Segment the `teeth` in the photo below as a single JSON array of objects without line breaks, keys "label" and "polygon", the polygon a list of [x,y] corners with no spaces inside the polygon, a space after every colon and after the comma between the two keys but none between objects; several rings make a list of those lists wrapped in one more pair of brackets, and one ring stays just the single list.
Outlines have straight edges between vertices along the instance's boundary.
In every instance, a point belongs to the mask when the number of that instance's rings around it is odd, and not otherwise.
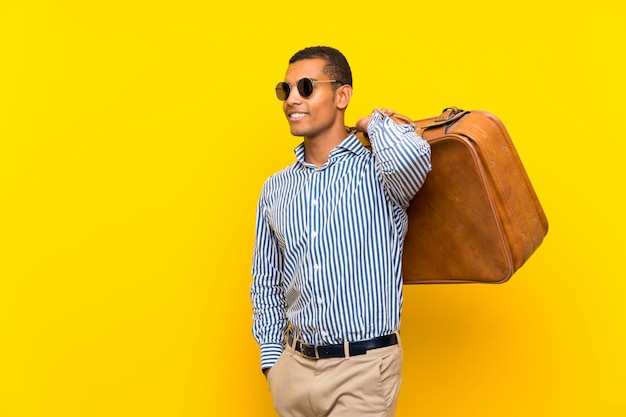
[{"label": "teeth", "polygon": [[305,116],[307,114],[303,113],[293,113],[289,116],[292,118],[301,118]]}]

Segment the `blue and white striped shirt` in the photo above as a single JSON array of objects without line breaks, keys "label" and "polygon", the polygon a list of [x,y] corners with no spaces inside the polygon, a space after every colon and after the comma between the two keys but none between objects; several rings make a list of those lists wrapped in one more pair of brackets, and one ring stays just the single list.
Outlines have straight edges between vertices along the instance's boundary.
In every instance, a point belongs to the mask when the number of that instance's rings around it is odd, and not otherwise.
[{"label": "blue and white striped shirt", "polygon": [[296,162],[267,179],[263,187],[257,208],[256,233],[252,270],[251,296],[253,309],[253,334],[261,348],[261,368],[272,367],[284,348],[286,332],[306,343],[319,344],[333,344],[368,339],[398,331],[402,301],[402,277],[401,270],[402,248],[408,225],[406,210],[410,201],[422,185],[430,168],[430,146],[409,126],[396,123],[380,111],[376,111],[367,127],[372,147],[371,151],[363,146],[355,135],[351,135],[331,151],[327,163],[320,167],[304,162],[304,145],[296,147]]}]

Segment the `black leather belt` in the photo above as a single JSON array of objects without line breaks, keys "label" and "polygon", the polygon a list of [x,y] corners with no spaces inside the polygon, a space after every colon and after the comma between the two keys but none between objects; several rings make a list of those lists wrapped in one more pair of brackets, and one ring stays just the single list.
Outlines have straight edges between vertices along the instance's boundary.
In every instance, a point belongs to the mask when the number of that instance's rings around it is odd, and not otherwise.
[{"label": "black leather belt", "polygon": [[289,335],[288,342],[291,347],[292,346],[305,357],[315,359],[334,358],[360,355],[364,354],[369,350],[395,345],[399,342],[395,333],[386,336],[382,336],[367,340],[348,343],[349,355],[346,355],[344,344],[322,345],[318,345],[306,344],[296,340],[294,345],[294,339]]}]

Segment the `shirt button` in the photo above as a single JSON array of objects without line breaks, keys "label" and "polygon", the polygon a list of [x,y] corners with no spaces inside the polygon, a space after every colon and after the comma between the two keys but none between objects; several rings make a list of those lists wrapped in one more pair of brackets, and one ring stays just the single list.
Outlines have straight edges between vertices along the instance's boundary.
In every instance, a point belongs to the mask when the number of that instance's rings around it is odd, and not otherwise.
[{"label": "shirt button", "polygon": [[316,264],[315,263],[314,268],[316,271],[320,270],[320,265]]},{"label": "shirt button", "polygon": [[317,232],[315,231],[312,232],[312,237],[315,238],[317,236]]},{"label": "shirt button", "polygon": [[329,334],[325,331],[322,331],[321,334],[324,338],[325,337]]},{"label": "shirt button", "polygon": [[314,206],[318,205],[317,204],[317,200],[315,199],[316,200],[312,200],[311,204]]},{"label": "shirt button", "polygon": [[323,300],[321,297],[318,297],[317,302],[319,305],[322,305],[324,301]]}]

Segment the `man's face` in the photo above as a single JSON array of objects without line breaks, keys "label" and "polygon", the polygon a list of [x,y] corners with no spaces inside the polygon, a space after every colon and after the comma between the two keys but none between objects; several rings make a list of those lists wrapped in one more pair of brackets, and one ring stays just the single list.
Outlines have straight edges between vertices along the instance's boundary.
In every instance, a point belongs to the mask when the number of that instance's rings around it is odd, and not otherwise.
[{"label": "man's face", "polygon": [[[309,139],[314,139],[330,132],[341,116],[340,112],[335,102],[334,84],[327,82],[313,84],[313,93],[309,96],[303,99],[295,85],[301,78],[308,78],[321,81],[331,79],[322,71],[326,63],[323,59],[309,59],[298,61],[289,65],[284,81],[292,86],[288,97],[283,103],[283,109],[289,123],[292,135],[305,137]],[[344,120],[340,120],[342,125]]]}]

